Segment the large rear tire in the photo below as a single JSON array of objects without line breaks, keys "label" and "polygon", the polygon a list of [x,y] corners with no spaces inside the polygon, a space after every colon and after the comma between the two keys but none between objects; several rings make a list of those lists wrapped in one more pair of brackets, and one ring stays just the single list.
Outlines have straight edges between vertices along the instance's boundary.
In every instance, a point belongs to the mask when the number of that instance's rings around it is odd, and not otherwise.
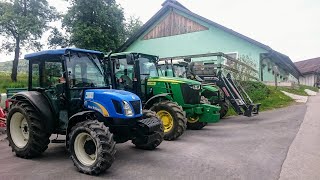
[{"label": "large rear tire", "polygon": [[[138,144],[134,142],[136,141],[132,141],[132,143],[136,145],[137,148],[147,150],[153,150],[158,146],[160,145],[164,138],[164,129],[162,123],[159,118],[159,120],[161,124],[160,129],[159,129],[152,134],[156,133],[157,139],[154,141],[147,144]],[[150,110],[143,110],[143,118],[158,118],[155,112]]]},{"label": "large rear tire", "polygon": [[48,147],[49,142],[50,142],[49,138],[52,133],[46,132],[45,127],[44,120],[41,120],[41,117],[38,112],[30,103],[26,102],[19,102],[13,106],[8,114],[7,125],[7,135],[9,142],[10,147],[11,146],[12,150],[18,157],[25,158],[29,158],[36,157],[42,154]]},{"label": "large rear tire", "polygon": [[186,129],[187,119],[183,110],[181,106],[174,102],[168,101],[163,101],[153,105],[151,108],[151,110],[156,112],[157,115],[162,122],[164,127],[164,139],[167,140],[174,140],[181,136],[184,132]]},{"label": "large rear tire", "polygon": [[97,175],[109,169],[114,161],[116,152],[115,147],[115,143],[113,139],[113,134],[109,130],[103,123],[96,120],[90,120],[88,121],[80,122],[73,127],[69,135],[69,150],[71,154],[71,158],[76,166],[80,172],[87,174],[93,175]]}]

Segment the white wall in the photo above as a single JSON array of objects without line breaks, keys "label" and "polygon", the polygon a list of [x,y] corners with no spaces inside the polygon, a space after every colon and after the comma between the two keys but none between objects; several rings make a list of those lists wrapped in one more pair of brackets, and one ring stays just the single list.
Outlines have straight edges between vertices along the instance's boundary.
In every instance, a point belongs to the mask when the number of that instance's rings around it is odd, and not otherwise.
[{"label": "white wall", "polygon": [[314,85],[316,82],[316,76],[313,74],[310,74],[306,75],[299,77],[300,84],[310,86],[314,86]]}]

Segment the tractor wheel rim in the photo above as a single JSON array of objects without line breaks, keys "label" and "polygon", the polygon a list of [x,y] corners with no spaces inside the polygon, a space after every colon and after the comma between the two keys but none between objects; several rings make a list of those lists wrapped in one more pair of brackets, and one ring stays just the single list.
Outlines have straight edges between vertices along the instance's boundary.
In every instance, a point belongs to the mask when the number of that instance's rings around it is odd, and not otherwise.
[{"label": "tractor wheel rim", "polygon": [[30,134],[29,133],[29,126],[27,121],[23,114],[19,112],[17,112],[13,114],[10,121],[10,132],[11,138],[14,144],[19,148],[23,148],[27,145],[29,138]]},{"label": "tractor wheel rim", "polygon": [[157,115],[161,120],[163,122],[164,130],[165,133],[169,132],[173,127],[174,122],[172,117],[170,113],[164,110],[160,110],[162,111],[158,111],[157,114]]},{"label": "tractor wheel rim", "polygon": [[189,123],[195,123],[199,121],[199,117],[198,116],[196,117],[189,117],[188,120]]},{"label": "tractor wheel rim", "polygon": [[[96,143],[90,135],[90,134],[84,132],[79,134],[78,134],[75,140],[74,145],[74,151],[77,158],[82,164],[86,166],[90,166],[94,164],[97,158],[97,147]],[[94,145],[94,147],[89,147],[92,148],[90,149],[88,149],[87,144],[90,143]],[[93,148],[94,148],[94,152],[90,153],[88,153],[88,151],[92,151],[92,149]]]}]

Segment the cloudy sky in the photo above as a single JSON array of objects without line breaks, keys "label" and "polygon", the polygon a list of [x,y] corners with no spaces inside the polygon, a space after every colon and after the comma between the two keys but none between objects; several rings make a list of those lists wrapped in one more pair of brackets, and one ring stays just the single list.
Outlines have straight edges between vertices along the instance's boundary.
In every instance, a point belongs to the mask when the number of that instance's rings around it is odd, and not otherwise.
[{"label": "cloudy sky", "polygon": [[[293,61],[297,61],[320,56],[320,1],[315,0],[242,0],[177,0],[192,11],[211,20],[245,35],[269,46],[275,50],[279,51],[289,56]],[[144,23],[159,10],[164,0],[116,0],[124,9],[126,17],[133,15],[139,17]],[[61,12],[66,12],[68,5],[65,0],[48,0],[50,4],[54,6]],[[0,61],[12,59],[13,55],[7,56],[2,54]]]}]

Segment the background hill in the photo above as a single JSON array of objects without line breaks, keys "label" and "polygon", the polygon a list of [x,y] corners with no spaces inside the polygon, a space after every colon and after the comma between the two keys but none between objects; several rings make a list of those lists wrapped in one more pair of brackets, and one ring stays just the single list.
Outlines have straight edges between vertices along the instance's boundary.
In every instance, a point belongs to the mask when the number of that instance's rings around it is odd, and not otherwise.
[{"label": "background hill", "polygon": [[[7,61],[5,62],[0,62],[0,72],[2,72],[11,73],[12,69],[12,61]],[[28,71],[28,61],[24,60],[20,60],[19,62],[18,69],[18,73],[27,73]]]}]

